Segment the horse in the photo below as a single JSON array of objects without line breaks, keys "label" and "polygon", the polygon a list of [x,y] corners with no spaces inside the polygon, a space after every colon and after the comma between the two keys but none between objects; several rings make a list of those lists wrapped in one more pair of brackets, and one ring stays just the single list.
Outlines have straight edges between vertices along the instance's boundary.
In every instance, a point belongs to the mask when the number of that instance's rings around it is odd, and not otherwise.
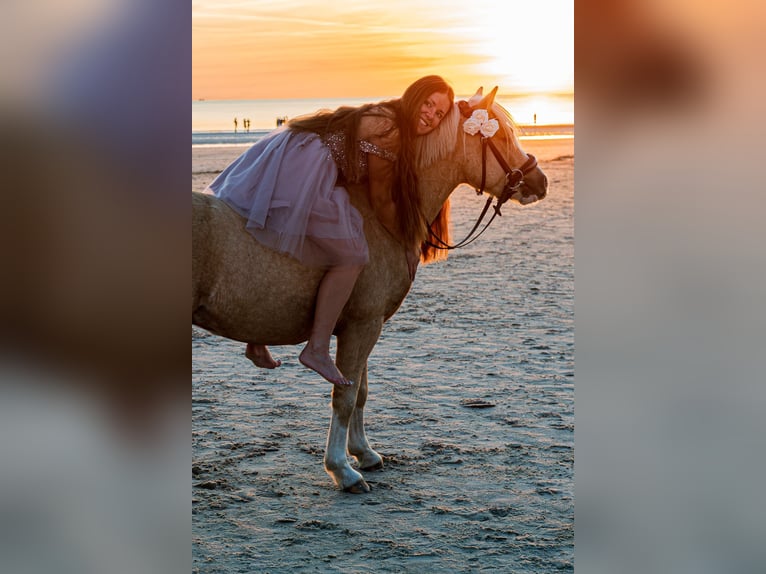
[{"label": "horse", "polygon": [[[295,259],[260,245],[245,228],[245,219],[213,195],[193,191],[192,302],[192,323],[212,333],[237,341],[274,346],[305,343],[311,330],[316,294],[323,270],[304,266]],[[364,409],[368,396],[367,360],[382,331],[383,325],[399,308],[411,288],[404,247],[394,240],[378,221],[363,192],[350,194],[354,205],[362,215],[370,256],[335,327],[337,367],[354,385],[332,387],[331,416],[324,457],[324,468],[339,489],[357,494],[371,491],[362,474],[350,465],[347,453],[355,458],[362,473],[383,468],[383,457],[371,447],[365,434]],[[485,97],[481,87],[469,101],[456,102],[451,112],[453,130],[442,137],[446,145],[437,146],[418,173],[422,210],[427,222],[433,222],[452,192],[463,182],[502,201],[510,199],[525,205],[546,197],[548,180],[532,156],[525,153],[518,142],[511,117],[494,99],[498,87]],[[499,129],[488,137],[464,125],[477,109],[499,119]]]}]

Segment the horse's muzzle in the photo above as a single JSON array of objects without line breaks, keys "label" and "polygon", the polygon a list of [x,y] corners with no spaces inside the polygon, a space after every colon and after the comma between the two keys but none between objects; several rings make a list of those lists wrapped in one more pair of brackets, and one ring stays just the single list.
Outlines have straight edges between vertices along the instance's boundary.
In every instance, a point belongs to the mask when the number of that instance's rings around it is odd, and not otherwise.
[{"label": "horse's muzzle", "polygon": [[510,197],[523,205],[526,205],[545,198],[547,194],[548,182],[547,176],[538,167],[529,173],[524,175],[523,181],[516,192]]}]

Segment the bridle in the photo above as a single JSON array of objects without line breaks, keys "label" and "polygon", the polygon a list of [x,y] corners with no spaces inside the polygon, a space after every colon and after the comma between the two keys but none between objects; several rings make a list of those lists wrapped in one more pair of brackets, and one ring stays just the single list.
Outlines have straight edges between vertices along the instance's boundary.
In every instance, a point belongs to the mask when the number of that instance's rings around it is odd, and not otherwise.
[{"label": "bridle", "polygon": [[478,234],[474,235],[484,218],[494,198],[490,196],[484,206],[479,217],[471,230],[463,240],[456,244],[450,245],[444,241],[434,233],[430,225],[428,226],[429,238],[434,238],[438,245],[426,239],[425,243],[431,247],[444,250],[458,249],[471,243],[484,233],[497,215],[501,216],[500,207],[511,198],[514,193],[520,188],[524,181],[524,177],[536,168],[538,164],[534,155],[527,153],[528,159],[520,168],[511,168],[489,137],[482,136],[481,140],[482,150],[482,174],[480,187],[476,189],[477,196],[484,193],[486,184],[487,160],[487,148],[489,148],[504,171],[506,180],[503,190],[497,199],[497,203],[493,206],[494,212],[492,216]]}]

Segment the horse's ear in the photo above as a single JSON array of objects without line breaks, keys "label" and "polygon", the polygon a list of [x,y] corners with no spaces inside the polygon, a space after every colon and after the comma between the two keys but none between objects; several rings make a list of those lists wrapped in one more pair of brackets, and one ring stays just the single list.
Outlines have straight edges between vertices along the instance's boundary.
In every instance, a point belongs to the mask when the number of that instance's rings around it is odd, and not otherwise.
[{"label": "horse's ear", "polygon": [[493,90],[478,103],[472,106],[475,108],[485,109],[489,110],[492,105],[499,86],[495,86]]},{"label": "horse's ear", "polygon": [[479,102],[481,101],[483,94],[483,87],[479,87],[476,93],[470,98],[469,98],[468,102],[471,106],[472,107],[476,107]]}]

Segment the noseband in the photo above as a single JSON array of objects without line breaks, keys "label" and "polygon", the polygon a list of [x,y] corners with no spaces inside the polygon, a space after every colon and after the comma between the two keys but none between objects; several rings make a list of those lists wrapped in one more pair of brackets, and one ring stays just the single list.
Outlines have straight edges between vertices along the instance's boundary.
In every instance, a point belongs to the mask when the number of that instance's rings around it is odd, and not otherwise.
[{"label": "noseband", "polygon": [[463,247],[473,242],[488,228],[496,216],[501,216],[500,207],[511,198],[523,183],[523,178],[537,167],[538,163],[534,155],[527,153],[528,159],[520,168],[511,168],[489,137],[482,137],[482,172],[481,185],[476,191],[477,195],[481,195],[485,190],[487,166],[487,147],[490,149],[505,173],[506,182],[502,192],[497,199],[497,203],[493,206],[494,212],[491,218],[479,233],[474,236],[474,234],[483,220],[493,200],[492,195],[488,198],[473,228],[463,240],[456,244],[450,245],[437,236],[429,225],[429,234],[439,245],[432,243],[427,239],[425,243],[433,248],[447,250]]},{"label": "noseband", "polygon": [[519,168],[511,168],[500,153],[495,145],[489,138],[482,137],[482,180],[481,187],[476,190],[479,196],[484,191],[486,179],[486,151],[488,146],[498,162],[505,172],[506,183],[497,203],[494,208],[498,215],[502,215],[499,211],[500,206],[509,200],[512,195],[516,192],[523,183],[524,176],[528,174],[538,166],[535,155],[527,154],[528,158],[526,162]]}]

